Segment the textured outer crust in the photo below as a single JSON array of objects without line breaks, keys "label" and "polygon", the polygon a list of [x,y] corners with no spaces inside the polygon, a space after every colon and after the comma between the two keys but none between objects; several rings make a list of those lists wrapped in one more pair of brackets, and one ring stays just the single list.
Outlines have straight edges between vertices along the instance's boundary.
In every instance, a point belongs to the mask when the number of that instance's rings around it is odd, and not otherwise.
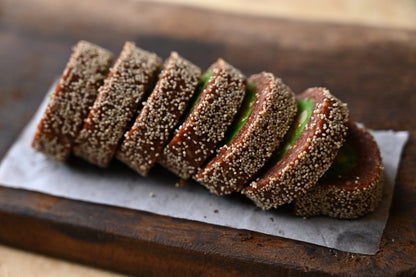
[{"label": "textured outer crust", "polygon": [[378,146],[371,135],[366,129],[357,127],[354,123],[350,123],[346,141],[358,152],[359,159],[355,168],[350,172],[342,176],[324,176],[311,191],[300,197],[295,200],[295,204],[294,213],[299,216],[309,217],[321,214],[333,217],[347,219],[351,219],[360,217],[374,211],[381,201],[383,186],[383,176],[384,170]]},{"label": "textured outer crust", "polygon": [[77,140],[73,150],[74,154],[92,163],[101,167],[108,166],[115,153],[118,144],[124,133],[127,126],[132,120],[140,103],[143,99],[148,88],[153,83],[162,64],[162,61],[156,54],[148,52],[136,47],[133,42],[126,42],[121,53],[104,84],[99,90],[98,96],[92,107],[84,126]]},{"label": "textured outer crust", "polygon": [[235,138],[231,141],[229,145],[225,145],[219,150],[219,154],[212,159],[207,165],[194,176],[194,179],[202,184],[212,192],[218,195],[227,194],[238,191],[251,179],[270,157],[275,149],[277,148],[290,126],[296,113],[296,99],[294,94],[290,88],[272,74],[263,72],[259,74],[251,76],[248,82],[254,82],[256,89],[256,101],[253,106],[250,116],[246,123]]},{"label": "textured outer crust", "polygon": [[276,208],[281,205],[292,202],[295,198],[306,193],[318,180],[331,165],[339,149],[343,144],[347,129],[347,125],[349,112],[346,105],[332,95],[327,89],[321,88],[312,88],[307,90],[297,98],[310,98],[314,99],[314,109],[310,119],[303,132],[299,138],[286,155],[270,168],[256,180],[243,190],[244,194],[256,203],[256,205],[264,209]]},{"label": "textured outer crust", "polygon": [[64,162],[70,154],[74,141],[78,135],[87,116],[90,108],[96,97],[98,88],[106,77],[112,60],[112,54],[108,51],[94,44],[85,41],[81,41],[73,48],[73,52],[61,78],[49,102],[46,110],[38,126],[32,145],[35,149],[41,151],[53,159],[59,162]]},{"label": "textured outer crust", "polygon": [[162,72],[154,90],[149,97],[131,129],[125,134],[125,138],[121,145],[117,151],[116,157],[143,176],[147,176],[149,171],[156,161],[174,128],[177,124],[196,88],[201,72],[197,66],[179,56],[176,52],[172,52],[170,57],[165,63],[165,68]]},{"label": "textured outer crust", "polygon": [[224,137],[226,130],[231,124],[244,98],[246,86],[246,81],[244,76],[241,72],[230,65],[220,58],[216,63],[211,66],[209,70],[213,72],[213,74],[204,90],[201,93],[200,99],[185,121],[179,128],[173,138],[163,150],[158,162],[183,179],[187,179],[198,171],[203,164],[214,152],[217,145]]}]

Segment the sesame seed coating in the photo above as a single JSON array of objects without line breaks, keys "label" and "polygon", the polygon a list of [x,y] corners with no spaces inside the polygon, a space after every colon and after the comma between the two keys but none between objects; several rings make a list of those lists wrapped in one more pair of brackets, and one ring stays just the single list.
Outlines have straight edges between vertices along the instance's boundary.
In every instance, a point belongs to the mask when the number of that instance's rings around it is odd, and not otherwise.
[{"label": "sesame seed coating", "polygon": [[148,52],[136,47],[134,43],[130,42],[126,42],[120,55],[113,67],[103,86],[99,88],[99,94],[91,109],[90,113],[80,134],[76,141],[73,151],[75,155],[83,158],[91,163],[103,167],[108,166],[115,153],[118,144],[124,133],[127,126],[132,120],[135,113],[147,90],[154,80],[163,62],[156,54]]},{"label": "sesame seed coating", "polygon": [[149,171],[156,161],[165,144],[167,143],[171,133],[174,129],[178,122],[194,92],[201,74],[201,70],[195,65],[181,57],[176,52],[172,52],[169,58],[165,63],[164,69],[160,75],[159,80],[129,132],[125,133],[125,138],[118,150],[117,149],[116,157],[143,176],[147,176]]},{"label": "sesame seed coating", "polygon": [[236,137],[232,140],[230,144],[222,146],[218,153],[208,164],[193,177],[197,181],[204,185],[213,193],[220,195],[232,193],[234,191],[238,191],[252,178],[271,156],[273,152],[279,145],[290,126],[296,114],[297,107],[296,102],[296,97],[290,88],[272,74],[263,72],[250,77],[249,82],[254,82],[256,89],[256,101],[253,106],[252,111],[247,121]]},{"label": "sesame seed coating", "polygon": [[383,174],[384,170],[379,150],[377,145],[370,133],[364,128],[360,128],[350,121],[346,141],[350,145],[357,151],[358,159],[356,166],[349,172],[340,176],[329,176],[325,175],[309,192],[295,200],[294,213],[299,216],[308,217],[321,214],[337,218],[351,219],[363,216],[375,210],[382,198],[383,182]]},{"label": "sesame seed coating", "polygon": [[301,135],[285,156],[249,185],[242,192],[260,207],[264,209],[276,208],[281,205],[292,202],[295,198],[306,193],[309,189],[315,185],[318,180],[331,165],[339,149],[342,145],[346,134],[348,118],[349,113],[346,105],[336,98],[325,88],[312,88],[307,90],[302,94],[297,99],[310,98],[314,99],[314,107],[313,112],[309,121]]},{"label": "sesame seed coating", "polygon": [[231,124],[244,98],[246,86],[246,81],[244,75],[239,71],[227,63],[221,58],[208,69],[214,72],[207,85],[201,93],[200,99],[185,121],[179,128],[173,138],[163,150],[158,162],[171,171],[182,178],[187,179],[199,170],[205,161],[213,154],[218,143],[224,138],[226,130]]},{"label": "sesame seed coating", "polygon": [[51,98],[39,124],[32,143],[33,147],[59,162],[64,162],[70,154],[74,141],[78,135],[87,116],[90,108],[94,101],[97,95],[97,90],[107,75],[112,59],[112,55],[109,51],[91,43],[85,41],[81,41],[73,48],[73,52],[68,62],[61,78]]}]

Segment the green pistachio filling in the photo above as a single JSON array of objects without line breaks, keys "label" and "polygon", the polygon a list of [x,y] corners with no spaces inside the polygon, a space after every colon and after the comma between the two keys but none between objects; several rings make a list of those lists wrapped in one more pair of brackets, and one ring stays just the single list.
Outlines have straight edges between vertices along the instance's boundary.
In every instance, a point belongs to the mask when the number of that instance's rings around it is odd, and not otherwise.
[{"label": "green pistachio filling", "polygon": [[211,71],[206,71],[200,78],[200,79],[193,95],[190,100],[186,110],[185,111],[180,121],[181,124],[190,114],[195,107],[199,100],[202,92],[204,90],[213,74],[213,72]]},{"label": "green pistachio filling", "polygon": [[293,123],[291,127],[285,137],[284,141],[280,147],[275,151],[270,160],[271,164],[275,163],[283,157],[292,147],[298,139],[304,130],[309,121],[310,118],[313,112],[314,103],[314,99],[304,98],[297,102],[297,114]]},{"label": "green pistachio filling", "polygon": [[256,100],[256,94],[255,83],[251,82],[247,86],[244,99],[240,109],[235,118],[228,132],[224,141],[224,144],[228,145],[237,135],[241,130],[248,120],[252,111],[253,106]]},{"label": "green pistachio filling", "polygon": [[333,163],[326,173],[325,172],[325,176],[330,177],[337,177],[342,176],[349,173],[349,172],[357,166],[358,160],[358,154],[356,150],[347,141],[340,149]]}]

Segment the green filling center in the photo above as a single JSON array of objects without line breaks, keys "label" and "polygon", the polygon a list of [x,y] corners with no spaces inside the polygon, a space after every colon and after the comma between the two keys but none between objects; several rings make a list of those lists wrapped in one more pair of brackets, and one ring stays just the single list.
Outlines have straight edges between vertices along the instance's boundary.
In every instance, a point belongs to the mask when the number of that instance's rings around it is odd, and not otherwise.
[{"label": "green filling center", "polygon": [[302,133],[308,123],[311,116],[313,112],[314,103],[314,99],[304,98],[297,102],[297,114],[295,119],[291,127],[285,137],[283,144],[275,151],[270,160],[272,164],[276,163],[279,160],[290,150]]},{"label": "green filling center", "polygon": [[206,71],[201,77],[195,90],[194,94],[191,98],[188,105],[187,110],[183,113],[183,117],[180,121],[180,123],[184,121],[190,114],[195,107],[199,100],[202,92],[204,90],[213,74],[213,72],[211,71]]},{"label": "green filling center", "polygon": [[333,163],[326,173],[325,172],[325,176],[330,177],[341,176],[347,174],[357,165],[358,161],[358,154],[356,150],[347,142],[340,148],[340,149]]},{"label": "green filling center", "polygon": [[241,107],[228,132],[224,141],[224,144],[228,145],[237,135],[241,130],[248,120],[252,111],[253,106],[256,100],[256,94],[255,83],[250,82],[247,86],[244,99]]}]

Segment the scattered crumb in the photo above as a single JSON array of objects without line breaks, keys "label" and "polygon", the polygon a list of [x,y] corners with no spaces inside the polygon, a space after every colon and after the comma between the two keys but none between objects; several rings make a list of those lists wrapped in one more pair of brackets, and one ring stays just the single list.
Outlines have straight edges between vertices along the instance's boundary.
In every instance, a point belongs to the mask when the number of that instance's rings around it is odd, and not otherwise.
[{"label": "scattered crumb", "polygon": [[174,185],[177,187],[182,187],[186,185],[186,179],[182,179],[177,183]]}]

